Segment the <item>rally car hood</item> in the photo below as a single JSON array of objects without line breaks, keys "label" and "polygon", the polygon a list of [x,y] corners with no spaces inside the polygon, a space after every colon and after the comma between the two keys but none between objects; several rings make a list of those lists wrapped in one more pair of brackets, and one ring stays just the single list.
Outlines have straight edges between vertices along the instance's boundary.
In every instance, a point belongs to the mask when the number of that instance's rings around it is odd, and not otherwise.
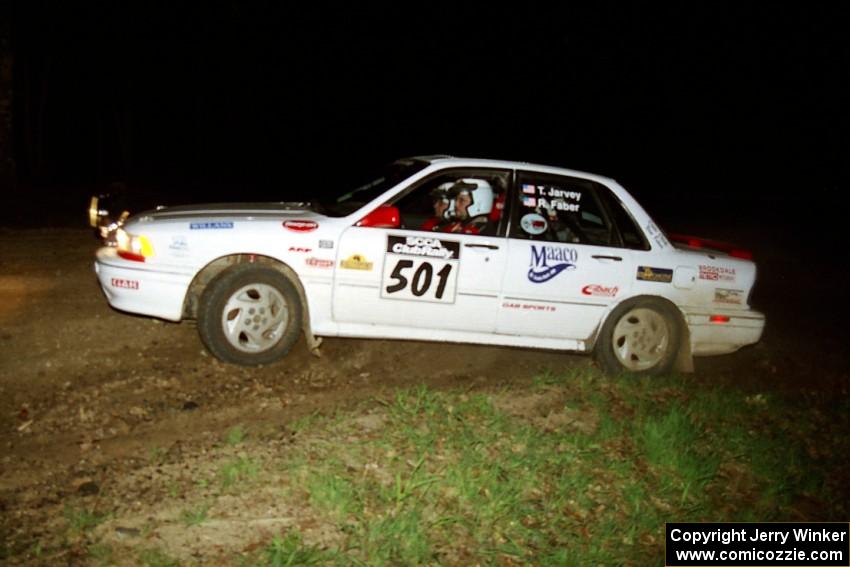
[{"label": "rally car hood", "polygon": [[199,218],[221,217],[234,218],[279,216],[283,218],[290,218],[294,215],[306,218],[316,219],[325,217],[308,209],[308,204],[299,202],[262,202],[260,203],[217,203],[160,207],[155,210],[142,212],[137,217],[155,220],[161,220]]}]

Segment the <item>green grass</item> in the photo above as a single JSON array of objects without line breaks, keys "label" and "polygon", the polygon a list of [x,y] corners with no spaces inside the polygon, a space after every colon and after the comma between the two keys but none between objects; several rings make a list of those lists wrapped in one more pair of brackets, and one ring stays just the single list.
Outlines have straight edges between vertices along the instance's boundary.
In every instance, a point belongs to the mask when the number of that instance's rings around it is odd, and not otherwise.
[{"label": "green grass", "polygon": [[64,516],[68,524],[69,529],[74,533],[80,534],[90,530],[97,526],[107,518],[109,514],[98,513],[92,510],[77,508],[73,508],[69,506],[64,509]]},{"label": "green grass", "polygon": [[[589,366],[567,373],[543,371],[529,387],[483,391],[440,391],[417,385],[330,415],[314,413],[288,426],[296,435],[276,449],[261,444],[261,434],[248,436],[241,425],[228,430],[205,479],[167,480],[164,491],[186,503],[178,521],[202,533],[210,509],[237,510],[222,516],[238,522],[240,512],[262,518],[269,502],[286,522],[279,535],[239,557],[241,564],[255,566],[304,565],[419,565],[432,564],[625,565],[658,564],[663,552],[663,529],[666,521],[768,521],[800,517],[801,501],[816,513],[812,520],[840,517],[846,489],[826,471],[839,470],[847,455],[846,426],[846,402],[834,402],[837,414],[813,414],[808,401],[763,394],[748,395],[698,382],[692,377],[604,377]],[[106,517],[92,510],[65,508],[70,533],[80,534],[94,563],[109,564],[119,552],[93,542],[94,527]],[[157,548],[132,551],[138,564],[153,566],[177,565],[179,561]],[[250,508],[251,499],[263,503],[260,513]]]},{"label": "green grass", "polygon": [[138,564],[143,565],[146,567],[177,567],[181,564],[179,561],[160,549],[156,548],[151,548],[140,551],[137,555]]},{"label": "green grass", "polygon": [[224,439],[226,444],[230,446],[234,446],[239,444],[243,442],[246,437],[246,432],[242,425],[237,425],[228,430],[226,434]]},{"label": "green grass", "polygon": [[115,552],[111,545],[103,544],[94,544],[89,546],[87,550],[90,558],[98,565],[115,565]]},{"label": "green grass", "polygon": [[232,488],[244,482],[257,476],[259,468],[258,463],[253,459],[246,457],[241,457],[237,459],[227,462],[218,469],[218,476],[221,488],[226,489]]},{"label": "green grass", "polygon": [[301,534],[296,531],[288,532],[284,537],[276,536],[265,551],[262,564],[272,567],[296,566],[323,564],[330,560],[333,554],[323,551],[316,547],[305,545]]},{"label": "green grass", "polygon": [[[439,392],[420,386],[396,392],[372,408],[384,417],[383,427],[352,434],[352,420],[359,415],[310,416],[309,428],[300,426],[301,439],[282,456],[278,468],[291,481],[284,498],[307,504],[311,514],[340,529],[340,542],[327,549],[304,547],[303,539],[289,541],[288,550],[310,549],[324,562],[343,564],[412,565],[427,563],[525,563],[545,565],[614,564],[656,562],[662,553],[664,521],[728,521],[784,517],[795,497],[805,494],[830,499],[818,475],[813,475],[799,431],[792,440],[775,432],[791,409],[763,396],[746,398],[734,392],[695,387],[691,379],[676,376],[648,379],[626,376],[612,380],[584,367],[572,374],[542,373],[529,390],[488,393]],[[534,394],[545,404],[544,410],[510,411],[510,401]],[[568,418],[547,422],[542,418],[562,412]],[[580,418],[594,427],[571,427]]]},{"label": "green grass", "polygon": [[209,505],[204,503],[192,508],[186,509],[181,512],[180,518],[183,524],[188,527],[200,525],[207,521],[208,515]]}]

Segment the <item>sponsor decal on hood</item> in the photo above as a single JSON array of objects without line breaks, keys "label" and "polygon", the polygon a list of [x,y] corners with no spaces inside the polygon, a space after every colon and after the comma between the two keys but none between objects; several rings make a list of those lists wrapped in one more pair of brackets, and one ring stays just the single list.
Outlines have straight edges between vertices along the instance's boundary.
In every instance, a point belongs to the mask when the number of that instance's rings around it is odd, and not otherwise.
[{"label": "sponsor decal on hood", "polygon": [[289,230],[297,232],[309,232],[317,229],[319,225],[316,221],[308,220],[287,220],[282,223],[283,227]]},{"label": "sponsor decal on hood", "polygon": [[209,221],[207,222],[196,222],[190,223],[190,230],[197,230],[220,229],[234,229],[234,223],[230,221]]}]

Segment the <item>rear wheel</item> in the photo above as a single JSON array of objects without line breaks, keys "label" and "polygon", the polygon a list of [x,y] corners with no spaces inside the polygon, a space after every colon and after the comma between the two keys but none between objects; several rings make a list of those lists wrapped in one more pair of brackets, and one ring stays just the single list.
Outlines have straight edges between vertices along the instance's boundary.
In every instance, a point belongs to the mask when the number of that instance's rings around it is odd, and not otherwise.
[{"label": "rear wheel", "polygon": [[663,373],[669,371],[675,360],[682,337],[680,319],[672,304],[659,299],[649,297],[627,300],[613,311],[604,325],[596,347],[596,359],[606,372],[615,373],[627,372],[651,375]]},{"label": "rear wheel", "polygon": [[285,356],[297,340],[301,330],[302,310],[298,294],[293,284],[284,276],[274,269],[243,264],[225,270],[208,285],[201,297],[198,313],[198,330],[203,343],[212,354],[223,361],[241,365],[267,364]]}]

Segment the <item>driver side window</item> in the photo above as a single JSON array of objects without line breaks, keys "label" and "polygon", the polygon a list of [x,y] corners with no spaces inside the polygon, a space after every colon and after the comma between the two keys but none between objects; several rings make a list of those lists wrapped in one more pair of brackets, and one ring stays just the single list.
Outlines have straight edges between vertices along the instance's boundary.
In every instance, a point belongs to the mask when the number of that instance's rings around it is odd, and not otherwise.
[{"label": "driver side window", "polygon": [[425,180],[395,200],[392,204],[399,209],[402,229],[434,232],[497,235],[501,221],[510,172],[497,170],[456,169],[442,172]]}]

